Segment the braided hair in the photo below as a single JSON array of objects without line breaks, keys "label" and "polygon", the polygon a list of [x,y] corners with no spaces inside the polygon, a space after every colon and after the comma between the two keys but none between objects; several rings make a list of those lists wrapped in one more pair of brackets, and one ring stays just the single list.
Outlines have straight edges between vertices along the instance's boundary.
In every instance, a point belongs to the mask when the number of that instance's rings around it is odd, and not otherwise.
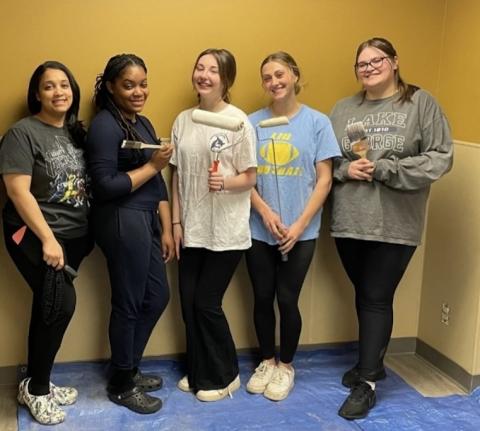
[{"label": "braided hair", "polygon": [[107,82],[113,83],[122,73],[128,66],[140,66],[147,74],[147,69],[143,60],[139,57],[133,54],[119,54],[109,59],[103,73],[98,75],[96,80],[94,92],[94,102],[98,110],[105,109],[109,111],[115,119],[120,127],[125,132],[125,139],[141,140],[143,139],[127,120],[115,103],[107,88]]},{"label": "braided hair", "polygon": [[[119,108],[115,103],[107,87],[107,82],[113,83],[123,72],[127,67],[134,66],[140,66],[147,73],[146,65],[142,59],[134,54],[119,54],[110,58],[105,68],[104,72],[97,76],[94,91],[94,102],[97,110],[105,109],[109,111],[121,129],[124,133],[126,140],[144,141],[144,139],[139,133],[125,117]],[[143,163],[146,161],[143,154],[140,150],[132,150],[132,155],[138,163]]]},{"label": "braided hair", "polygon": [[73,140],[73,144],[79,148],[83,148],[86,136],[86,132],[82,122],[78,120],[78,116],[80,101],[80,91],[79,86],[70,70],[63,64],[57,61],[46,61],[38,66],[33,73],[30,79],[27,96],[27,102],[29,111],[31,115],[38,114],[42,109],[42,105],[37,96],[41,79],[47,69],[59,70],[65,73],[68,79],[72,93],[72,103],[66,114],[65,120],[65,124]]}]

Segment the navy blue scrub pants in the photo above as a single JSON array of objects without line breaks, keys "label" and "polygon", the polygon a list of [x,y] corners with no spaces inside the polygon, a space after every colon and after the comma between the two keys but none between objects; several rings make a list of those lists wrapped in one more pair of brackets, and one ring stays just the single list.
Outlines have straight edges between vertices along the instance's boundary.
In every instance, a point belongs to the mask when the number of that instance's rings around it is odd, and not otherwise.
[{"label": "navy blue scrub pants", "polygon": [[[140,210],[109,205],[93,209],[92,215],[95,239],[106,257],[111,287],[111,303],[112,307],[110,319],[109,334],[111,349],[111,363],[114,370],[134,370],[139,366],[144,350],[154,327],[168,303],[169,293],[165,264],[162,257],[160,224],[157,212],[152,210]],[[128,382],[123,381],[121,391],[130,389],[134,386],[133,379]]]}]

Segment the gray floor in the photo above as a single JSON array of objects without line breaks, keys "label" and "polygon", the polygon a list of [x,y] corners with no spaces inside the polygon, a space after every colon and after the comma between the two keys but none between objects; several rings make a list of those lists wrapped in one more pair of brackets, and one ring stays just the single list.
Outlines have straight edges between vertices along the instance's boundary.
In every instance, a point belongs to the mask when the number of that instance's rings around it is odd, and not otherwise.
[{"label": "gray floor", "polygon": [[[435,397],[439,397],[456,394],[464,394],[467,392],[423,359],[414,354],[392,354],[387,356],[385,362],[387,366],[399,375],[409,384],[424,396]],[[17,426],[16,411],[17,407],[16,398],[16,389],[12,388],[0,388],[0,431],[17,431]]]}]

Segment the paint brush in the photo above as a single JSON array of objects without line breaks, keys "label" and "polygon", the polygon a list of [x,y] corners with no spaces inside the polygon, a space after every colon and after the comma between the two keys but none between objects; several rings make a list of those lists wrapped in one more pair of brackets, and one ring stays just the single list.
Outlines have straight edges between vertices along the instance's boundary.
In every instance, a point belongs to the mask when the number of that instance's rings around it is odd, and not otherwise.
[{"label": "paint brush", "polygon": [[353,153],[357,155],[361,158],[366,158],[369,147],[368,140],[365,128],[362,122],[356,122],[347,126],[346,129],[347,135],[351,143],[351,148]]},{"label": "paint brush", "polygon": [[147,144],[140,141],[128,140],[124,140],[122,141],[121,148],[126,149],[140,149],[138,150],[147,149],[153,149],[157,150],[164,144],[170,143],[171,140],[168,138],[159,138],[159,145],[155,144]]}]

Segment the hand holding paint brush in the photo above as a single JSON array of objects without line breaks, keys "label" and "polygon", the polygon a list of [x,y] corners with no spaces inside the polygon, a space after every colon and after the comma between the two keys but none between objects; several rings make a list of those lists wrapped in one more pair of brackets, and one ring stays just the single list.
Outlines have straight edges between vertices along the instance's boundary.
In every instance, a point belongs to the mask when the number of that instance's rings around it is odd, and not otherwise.
[{"label": "hand holding paint brush", "polygon": [[148,144],[141,141],[129,140],[123,140],[121,146],[122,149],[142,150],[146,149],[150,149],[155,150],[150,158],[149,163],[158,171],[162,170],[163,168],[167,166],[171,156],[173,152],[173,146],[169,138],[158,138],[158,144]]},{"label": "hand holding paint brush", "polygon": [[347,126],[346,131],[351,144],[351,148],[353,153],[357,155],[361,158],[366,159],[368,150],[369,149],[368,140],[364,126],[362,122],[356,122]]},{"label": "hand holding paint brush", "polygon": [[372,181],[372,177],[374,166],[372,162],[367,159],[367,154],[369,147],[367,135],[364,126],[362,122],[358,122],[348,125],[346,129],[348,138],[350,140],[352,152],[360,158],[351,162],[348,169],[349,176],[353,179],[360,180]]}]

